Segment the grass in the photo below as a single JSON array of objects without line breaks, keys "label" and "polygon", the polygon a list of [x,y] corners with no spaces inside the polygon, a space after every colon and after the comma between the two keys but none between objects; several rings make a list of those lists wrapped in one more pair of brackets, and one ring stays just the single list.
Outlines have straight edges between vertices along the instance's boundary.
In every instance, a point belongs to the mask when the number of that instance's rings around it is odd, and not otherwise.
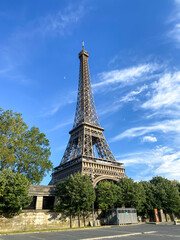
[{"label": "grass", "polygon": [[46,232],[61,231],[73,230],[77,230],[88,229],[93,228],[104,227],[102,226],[95,226],[97,227],[90,226],[86,226],[84,227],[77,227],[69,228],[71,227],[67,228],[56,228],[50,229],[52,228],[48,229],[49,228],[43,229],[41,229],[37,230],[39,229],[29,230],[15,231],[5,232],[0,232],[0,235],[16,234],[27,233],[33,233]]}]

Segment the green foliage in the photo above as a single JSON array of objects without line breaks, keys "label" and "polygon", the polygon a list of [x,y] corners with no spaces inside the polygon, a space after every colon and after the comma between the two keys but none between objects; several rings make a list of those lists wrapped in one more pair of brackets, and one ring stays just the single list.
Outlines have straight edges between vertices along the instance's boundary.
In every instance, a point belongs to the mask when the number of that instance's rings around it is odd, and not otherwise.
[{"label": "green foliage", "polygon": [[15,172],[19,172],[24,174],[30,179],[32,183],[39,183],[46,174],[48,172],[52,169],[52,164],[49,158],[50,154],[49,141],[46,139],[45,134],[39,132],[39,129],[35,127],[28,129],[28,127],[21,117],[21,114],[15,113],[11,111],[4,111],[0,108],[0,170],[8,168]]},{"label": "green foliage", "polygon": [[[153,209],[163,209],[167,213],[178,213],[180,210],[180,200],[178,188],[180,183],[176,181],[170,181],[164,178],[160,177],[155,177],[150,182],[142,181],[138,183],[129,178],[121,178],[117,184],[108,181],[100,182],[97,187],[97,199],[98,207],[104,211],[110,208],[119,207],[133,207],[137,209],[138,213],[143,215],[152,213]],[[70,216],[75,216],[90,211],[92,203],[95,199],[94,190],[91,183],[90,178],[86,175],[82,176],[79,172],[74,175],[72,175],[64,182],[60,182],[57,186],[57,195],[58,203],[56,209]]]},{"label": "green foliage", "polygon": [[149,182],[155,186],[155,196],[157,204],[156,206],[158,209],[162,209],[167,213],[178,213],[180,210],[180,198],[179,194],[178,187],[173,184],[173,182],[165,178],[159,177],[155,177]]},{"label": "green foliage", "polygon": [[95,192],[92,184],[90,179],[87,175],[83,175],[78,172],[73,175],[71,175],[63,182],[59,182],[56,187],[57,204],[55,207],[56,210],[64,213],[69,216],[74,216],[79,214],[83,214],[83,215],[90,210],[92,206],[92,202],[95,201]]},{"label": "green foliage", "polygon": [[122,202],[125,207],[135,207],[139,213],[140,212],[143,210],[143,205],[145,201],[145,192],[143,187],[141,183],[134,182],[131,178],[121,178],[118,183],[117,183],[121,190],[122,194]]},{"label": "green foliage", "polygon": [[119,187],[112,182],[108,181],[100,181],[97,188],[97,201],[99,208],[105,211],[109,208],[113,208],[113,207],[118,204],[116,203],[121,204],[120,199],[121,201],[121,191]]},{"label": "green foliage", "polygon": [[76,203],[77,212],[80,213],[85,213],[89,211],[92,207],[92,202],[94,202],[96,198],[95,193],[95,191],[91,181],[88,175],[83,175],[79,173],[78,173],[74,175],[73,174],[71,180],[72,182],[73,180],[75,189],[74,190],[79,197],[79,198]]},{"label": "green foliage", "polygon": [[142,212],[143,214],[147,214],[151,213],[156,207],[158,210],[158,203],[156,197],[155,199],[155,194],[156,190],[155,186],[149,182],[145,181],[141,181],[141,183],[143,187],[144,188],[146,201],[143,203],[143,207]]},{"label": "green foliage", "polygon": [[33,197],[29,197],[28,194],[30,183],[28,179],[23,175],[19,173],[13,173],[11,169],[6,169],[1,171],[0,172],[0,213],[7,213],[10,215],[12,215],[20,212],[22,207],[26,207],[27,206],[31,203]]},{"label": "green foliage", "polygon": [[5,180],[0,178],[0,198],[3,197],[5,190],[6,182],[4,181]]},{"label": "green foliage", "polygon": [[172,182],[178,189],[180,195],[180,182],[176,180],[173,180]]}]

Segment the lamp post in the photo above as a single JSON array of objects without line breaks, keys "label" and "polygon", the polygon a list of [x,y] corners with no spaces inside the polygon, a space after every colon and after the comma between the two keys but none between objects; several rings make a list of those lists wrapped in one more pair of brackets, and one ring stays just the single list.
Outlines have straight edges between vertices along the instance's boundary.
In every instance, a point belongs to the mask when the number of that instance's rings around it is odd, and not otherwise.
[{"label": "lamp post", "polygon": [[[95,222],[94,209],[94,201],[92,201],[92,210],[93,224],[93,228],[95,226]],[[93,185],[93,175],[92,164],[90,164],[91,170],[90,168],[91,174],[91,179]]]}]

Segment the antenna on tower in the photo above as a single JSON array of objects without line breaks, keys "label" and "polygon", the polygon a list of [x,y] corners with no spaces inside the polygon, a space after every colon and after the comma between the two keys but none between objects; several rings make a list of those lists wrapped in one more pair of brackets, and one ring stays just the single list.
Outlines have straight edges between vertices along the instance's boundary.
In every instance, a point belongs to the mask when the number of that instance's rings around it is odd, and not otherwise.
[{"label": "antenna on tower", "polygon": [[82,48],[84,51],[84,39],[82,42]]}]

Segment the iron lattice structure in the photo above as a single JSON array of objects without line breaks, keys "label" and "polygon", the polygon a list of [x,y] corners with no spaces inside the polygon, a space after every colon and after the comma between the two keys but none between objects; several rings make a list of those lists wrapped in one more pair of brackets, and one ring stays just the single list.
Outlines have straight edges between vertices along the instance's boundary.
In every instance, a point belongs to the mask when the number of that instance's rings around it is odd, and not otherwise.
[{"label": "iron lattice structure", "polygon": [[95,186],[99,180],[110,179],[116,181],[120,178],[126,177],[125,173],[125,169],[121,167],[122,163],[117,162],[105,138],[103,133],[104,129],[100,127],[100,126],[96,111],[92,91],[90,76],[88,62],[89,53],[85,51],[83,46],[82,50],[79,54],[80,63],[79,76],[79,83],[78,90],[77,103],[74,121],[73,128],[70,132],[70,138],[64,154],[61,161],[60,165],[54,169],[54,170],[50,184],[54,184],[67,178],[71,174],[75,172],[80,171],[84,174],[88,174],[91,178]]}]

